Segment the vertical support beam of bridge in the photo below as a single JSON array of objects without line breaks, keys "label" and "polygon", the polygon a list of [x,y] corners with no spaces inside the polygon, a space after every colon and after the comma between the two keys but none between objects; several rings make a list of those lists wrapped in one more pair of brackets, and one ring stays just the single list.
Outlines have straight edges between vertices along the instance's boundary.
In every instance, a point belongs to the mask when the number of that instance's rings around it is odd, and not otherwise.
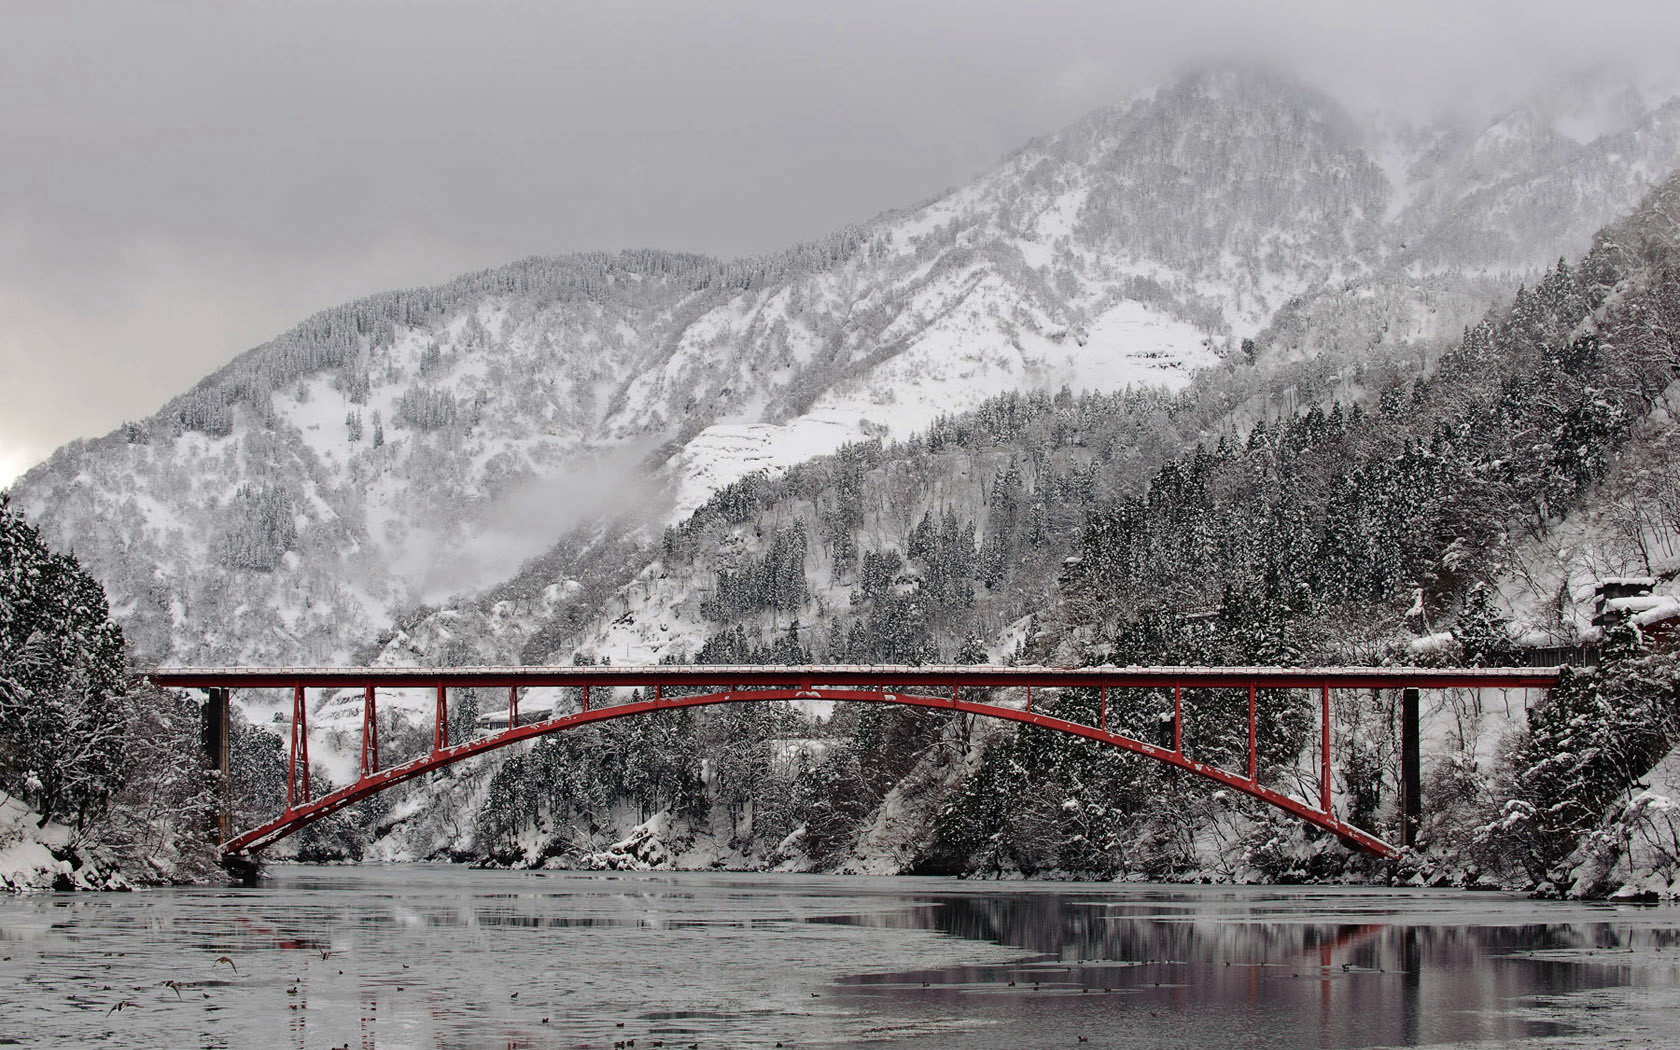
[{"label": "vertical support beam of bridge", "polygon": [[1108,708],[1108,688],[1105,686],[1100,688],[1100,704],[1099,727],[1105,734],[1108,730],[1108,722],[1107,718]]},{"label": "vertical support beam of bridge", "polygon": [[209,766],[219,774],[220,782],[216,822],[217,842],[225,842],[232,837],[231,813],[230,744],[231,735],[229,690],[225,688],[211,688],[206,691],[206,699],[203,711],[203,729],[202,740]]},{"label": "vertical support beam of bridge", "polygon": [[1420,691],[1416,688],[1406,688],[1402,690],[1401,709],[1401,784],[1402,808],[1401,845],[1408,848],[1414,845],[1421,821],[1422,811],[1420,743]]},{"label": "vertical support beam of bridge", "polygon": [[1182,744],[1182,685],[1174,685],[1174,725],[1173,746],[1174,752],[1182,755],[1183,751]]},{"label": "vertical support beam of bridge", "polygon": [[360,764],[362,778],[379,771],[377,711],[375,686],[368,684],[364,688],[364,698],[361,756]]},{"label": "vertical support beam of bridge", "polygon": [[508,718],[507,728],[511,730],[517,726],[518,722],[518,685],[509,685]]},{"label": "vertical support beam of bridge", "polygon": [[311,799],[310,766],[308,749],[307,709],[305,687],[301,684],[295,684],[287,787],[287,809],[293,809],[300,800],[306,804]]},{"label": "vertical support beam of bridge", "polygon": [[581,703],[581,710],[586,713],[590,710],[590,686],[586,684],[582,686]]},{"label": "vertical support beam of bridge", "polygon": [[1257,783],[1257,682],[1251,681],[1249,685],[1248,700],[1248,726],[1247,777],[1251,783]]},{"label": "vertical support beam of bridge", "polygon": [[449,747],[447,697],[447,687],[441,679],[436,685],[436,701],[434,731],[434,752],[443,750]]},{"label": "vertical support beam of bridge", "polygon": [[1330,685],[1325,681],[1321,691],[1321,752],[1320,775],[1320,810],[1327,816],[1331,814],[1332,804],[1331,759],[1331,724]]}]

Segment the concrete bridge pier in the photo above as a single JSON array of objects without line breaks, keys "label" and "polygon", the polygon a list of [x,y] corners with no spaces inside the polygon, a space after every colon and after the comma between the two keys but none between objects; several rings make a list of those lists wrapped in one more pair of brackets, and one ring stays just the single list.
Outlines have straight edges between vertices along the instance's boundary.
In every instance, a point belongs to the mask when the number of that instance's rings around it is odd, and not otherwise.
[{"label": "concrete bridge pier", "polygon": [[1420,742],[1420,690],[1408,687],[1402,690],[1401,711],[1401,847],[1414,846],[1420,825],[1422,812]]},{"label": "concrete bridge pier", "polygon": [[[202,742],[208,764],[218,775],[218,799],[214,826],[210,830],[218,847],[233,837],[232,815],[230,689],[222,686],[205,689],[206,699],[202,709]],[[222,853],[221,863],[235,879],[243,884],[254,883],[257,870],[255,859],[246,854]]]}]

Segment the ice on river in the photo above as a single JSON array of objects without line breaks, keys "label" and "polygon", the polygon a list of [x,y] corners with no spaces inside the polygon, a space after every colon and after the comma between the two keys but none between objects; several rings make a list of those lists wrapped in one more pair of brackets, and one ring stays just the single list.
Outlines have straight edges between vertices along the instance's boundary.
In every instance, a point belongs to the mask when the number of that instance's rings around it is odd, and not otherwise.
[{"label": "ice on river", "polygon": [[0,902],[0,1040],[29,1046],[382,1047],[670,1048],[883,1046],[992,1048],[1043,1047],[1209,1047],[1500,1046],[1541,1037],[1563,1047],[1680,1045],[1673,1007],[1680,982],[1680,910],[1530,901],[1501,895],[1416,890],[1084,885],[691,873],[584,873],[480,871],[435,865],[358,868],[282,868],[260,887],[27,896]]}]

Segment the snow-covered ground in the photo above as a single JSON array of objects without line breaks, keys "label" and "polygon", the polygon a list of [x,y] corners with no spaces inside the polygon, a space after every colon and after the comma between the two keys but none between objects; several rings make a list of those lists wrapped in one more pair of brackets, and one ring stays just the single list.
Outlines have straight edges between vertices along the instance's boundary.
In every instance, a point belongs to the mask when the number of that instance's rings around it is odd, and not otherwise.
[{"label": "snow-covered ground", "polygon": [[62,852],[69,844],[69,830],[60,825],[50,823],[45,827],[37,827],[39,815],[8,794],[0,791],[0,886],[7,889],[50,888],[59,877],[67,874],[72,866],[54,856],[54,850]]},{"label": "snow-covered ground", "polygon": [[72,855],[72,834],[69,828],[55,822],[40,826],[38,813],[7,793],[0,791],[0,891],[67,889],[124,889],[128,884],[120,877],[77,862]]}]

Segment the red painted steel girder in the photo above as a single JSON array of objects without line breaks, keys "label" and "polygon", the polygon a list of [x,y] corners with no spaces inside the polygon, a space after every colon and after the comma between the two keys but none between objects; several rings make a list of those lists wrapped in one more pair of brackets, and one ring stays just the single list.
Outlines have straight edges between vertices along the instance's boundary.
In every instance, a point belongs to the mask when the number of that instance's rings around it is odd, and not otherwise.
[{"label": "red painted steel girder", "polygon": [[[375,687],[436,690],[437,715],[432,752],[397,767],[381,770],[365,724],[362,778],[319,799],[310,799],[305,771],[301,803],[289,790],[287,811],[276,819],[224,843],[224,852],[259,849],[368,795],[471,756],[570,727],[652,711],[723,703],[799,699],[870,701],[953,710],[1038,725],[1101,742],[1183,768],[1271,804],[1335,834],[1354,847],[1383,856],[1395,856],[1396,848],[1336,818],[1330,804],[1328,731],[1322,737],[1319,808],[1258,784],[1255,760],[1253,697],[1259,689],[1318,688],[1326,705],[1332,688],[1549,688],[1558,682],[1562,669],[1361,667],[1341,668],[1150,667],[801,666],[664,665],[647,667],[283,668],[162,669],[148,676],[159,686],[182,688],[288,688],[300,706],[304,689],[358,688],[364,691],[364,723],[371,715]],[[1174,692],[1174,739],[1182,729],[1181,692],[1186,687],[1247,688],[1250,700],[1247,775],[1193,761],[1176,749],[1156,746],[1106,731],[1107,688],[1171,688]],[[448,688],[507,687],[514,703],[519,688],[574,687],[582,689],[583,710],[450,747],[443,719]],[[1041,715],[1031,710],[1031,688],[1089,688],[1103,690],[1102,726],[1094,727]],[[1029,700],[1026,710],[958,699],[961,687],[1025,687]],[[590,688],[641,688],[648,700],[590,709]],[[297,740],[304,719],[294,710],[293,755],[307,764],[307,738]],[[668,698],[662,692],[666,687],[714,689],[703,695]],[[902,692],[907,688],[949,690],[949,697]]]},{"label": "red painted steel girder", "polygon": [[1246,687],[1252,682],[1260,688],[1548,688],[1557,684],[1562,668],[1434,668],[1400,667],[1284,668],[1269,667],[1114,667],[868,666],[846,665],[774,666],[673,665],[669,666],[462,667],[450,668],[186,668],[157,670],[148,676],[156,685],[181,688],[265,688],[434,687],[556,687],[563,686],[628,687],[771,687],[788,685],[938,687]]},{"label": "red painted steel girder", "polygon": [[591,723],[656,711],[737,702],[808,699],[875,702],[958,711],[1041,726],[1100,742],[1190,771],[1270,804],[1334,834],[1353,847],[1388,859],[1398,855],[1398,849],[1382,840],[1308,804],[1235,773],[1187,758],[1183,754],[1084,724],[999,705],[941,697],[879,691],[798,688],[724,692],[635,702],[596,708],[517,727],[427,754],[401,765],[364,777],[355,783],[283,813],[280,817],[222,844],[224,854],[258,850],[369,795],[453,763],[527,739]]}]

